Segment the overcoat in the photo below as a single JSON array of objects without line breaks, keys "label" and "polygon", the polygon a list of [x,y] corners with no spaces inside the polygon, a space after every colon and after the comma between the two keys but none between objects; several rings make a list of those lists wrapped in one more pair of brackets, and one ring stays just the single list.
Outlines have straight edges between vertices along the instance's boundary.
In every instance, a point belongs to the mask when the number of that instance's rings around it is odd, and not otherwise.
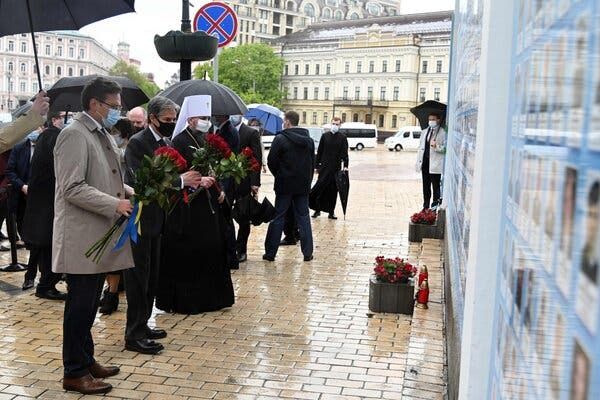
[{"label": "overcoat", "polygon": [[[429,174],[442,174],[443,172],[444,163],[446,148],[446,131],[441,127],[435,128],[431,136],[431,140],[435,140],[436,145],[430,149],[429,170]],[[426,138],[429,128],[427,128],[422,131],[418,150],[416,168],[416,172],[421,172],[426,143]]]}]

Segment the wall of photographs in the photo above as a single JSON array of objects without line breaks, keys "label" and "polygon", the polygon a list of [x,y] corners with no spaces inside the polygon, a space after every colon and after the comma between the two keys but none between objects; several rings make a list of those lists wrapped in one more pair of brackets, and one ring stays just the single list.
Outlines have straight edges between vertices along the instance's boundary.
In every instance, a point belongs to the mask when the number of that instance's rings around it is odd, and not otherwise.
[{"label": "wall of photographs", "polygon": [[600,234],[600,2],[595,0],[518,0],[514,15],[513,78],[510,100],[511,132],[508,136],[507,179],[504,195],[504,221],[500,268],[494,365],[490,368],[492,381],[490,398],[504,399],[583,400],[600,399],[600,292],[599,288]]}]

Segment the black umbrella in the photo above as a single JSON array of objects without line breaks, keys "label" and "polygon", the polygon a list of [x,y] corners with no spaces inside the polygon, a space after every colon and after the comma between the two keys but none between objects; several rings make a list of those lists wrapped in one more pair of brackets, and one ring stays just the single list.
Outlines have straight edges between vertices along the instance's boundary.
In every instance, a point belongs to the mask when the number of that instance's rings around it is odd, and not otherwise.
[{"label": "black umbrella", "polygon": [[181,106],[186,96],[201,95],[208,95],[212,96],[212,115],[244,115],[248,111],[246,105],[234,91],[224,85],[207,80],[188,80],[176,83],[164,90],[159,94],[172,100],[176,103]]},{"label": "black umbrella", "polygon": [[[29,0],[0,0],[0,37],[20,33],[31,33],[36,66],[39,65],[34,32],[61,30],[78,30],[85,25],[114,16],[135,11],[134,6],[135,0],[101,0],[101,6],[97,0],[39,0],[35,1]],[[37,69],[38,83],[41,90],[43,88],[39,66]]]},{"label": "black umbrella", "polygon": [[[88,75],[77,77],[64,77],[57,81],[48,91],[48,95],[50,99],[50,111],[55,112],[65,111],[70,112],[82,111],[81,96],[82,89],[86,84],[100,75]],[[129,110],[137,106],[147,103],[149,99],[145,93],[132,81],[129,78],[120,76],[112,76],[108,78],[117,82],[122,88],[121,96],[123,108]]]},{"label": "black umbrella", "polygon": [[257,226],[261,224],[270,222],[275,217],[275,209],[271,202],[265,197],[261,203],[252,195],[249,194],[242,197],[236,201],[232,211],[232,217],[239,223],[250,222],[254,225]]},{"label": "black umbrella", "polygon": [[429,115],[434,114],[439,114],[441,118],[441,122],[443,126],[446,116],[447,105],[446,104],[431,100],[430,100],[410,109],[411,113],[416,116],[419,122],[422,129],[426,129],[428,126],[428,119]]},{"label": "black umbrella", "polygon": [[343,170],[336,173],[335,176],[336,185],[339,193],[340,200],[345,218],[347,208],[349,193],[349,188],[350,184],[348,171],[343,171]]}]

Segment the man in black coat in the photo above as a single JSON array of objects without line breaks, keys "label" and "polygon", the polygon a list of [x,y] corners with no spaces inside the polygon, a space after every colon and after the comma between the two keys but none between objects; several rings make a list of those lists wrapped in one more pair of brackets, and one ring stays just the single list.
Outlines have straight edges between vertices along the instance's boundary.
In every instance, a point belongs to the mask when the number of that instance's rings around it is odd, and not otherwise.
[{"label": "man in black coat", "polygon": [[[245,123],[241,123],[237,128],[239,133],[240,143],[240,149],[247,147],[251,148],[257,161],[262,165],[262,152],[261,139],[259,130],[255,129],[244,124]],[[261,170],[255,172],[251,172],[240,184],[237,189],[237,201],[246,196],[252,195],[257,196],[261,181]],[[239,226],[237,238],[237,255],[239,263],[247,261],[247,244],[250,233],[250,221],[239,222]]]},{"label": "man in black coat", "polygon": [[269,225],[265,242],[265,252],[263,259],[269,261],[274,261],[280,242],[284,224],[285,215],[290,207],[294,208],[295,217],[300,233],[301,247],[305,262],[313,259],[313,243],[308,204],[308,199],[314,171],[314,143],[306,129],[298,128],[299,118],[298,113],[289,110],[285,115],[284,122],[284,129],[274,138],[268,157],[268,166],[275,178],[274,190],[276,194],[275,207],[276,211],[275,218]]},{"label": "man in black coat", "polygon": [[346,136],[338,132],[341,125],[341,119],[338,117],[333,117],[331,124],[331,131],[323,134],[320,140],[316,160],[316,169],[319,175],[317,181],[311,191],[309,199],[310,208],[314,210],[313,218],[317,218],[321,211],[329,213],[329,219],[337,219],[334,213],[337,199],[338,192],[336,182],[336,174],[340,171],[343,163],[344,170],[348,169],[348,142]]},{"label": "man in black coat", "polygon": [[[141,232],[137,244],[131,243],[135,267],[124,271],[125,287],[128,305],[125,338],[125,349],[145,354],[156,354],[165,348],[155,340],[167,337],[167,333],[161,329],[151,329],[148,325],[148,321],[151,316],[157,287],[160,261],[160,248],[161,236],[165,219],[165,212],[156,204],[150,204],[144,206],[140,221],[140,228]],[[163,146],[170,146],[169,138],[173,133],[177,118],[178,106],[166,97],[156,96],[148,104],[148,127],[131,137],[125,151],[125,160],[127,167],[125,182],[130,185],[134,185],[135,173],[141,167],[144,156],[152,157],[156,149]],[[188,186],[197,188],[201,181],[201,175],[193,170],[180,175],[180,182],[181,188]]]},{"label": "man in black coat", "polygon": [[[36,296],[43,298],[55,300],[65,300],[67,295],[57,290],[55,286],[62,275],[52,272],[52,237],[54,213],[55,182],[54,163],[54,148],[58,137],[63,127],[63,116],[59,113],[55,112],[48,115],[48,128],[41,133],[36,143],[34,152],[31,162],[27,193],[27,201],[23,225],[23,236],[24,240],[30,248],[32,253],[37,252],[39,256],[39,268],[41,277],[36,289]],[[35,264],[32,269],[28,269],[24,279],[23,290],[33,286],[36,273]]]}]

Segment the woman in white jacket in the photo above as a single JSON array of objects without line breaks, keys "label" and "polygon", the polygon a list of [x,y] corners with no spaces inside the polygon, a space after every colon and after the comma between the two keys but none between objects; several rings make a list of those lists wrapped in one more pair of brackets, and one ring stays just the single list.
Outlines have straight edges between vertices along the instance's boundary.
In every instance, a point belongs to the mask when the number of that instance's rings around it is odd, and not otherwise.
[{"label": "woman in white jacket", "polygon": [[423,130],[420,138],[420,142],[417,159],[416,170],[422,173],[423,193],[423,208],[426,209],[430,207],[430,203],[433,189],[433,196],[432,207],[438,206],[441,200],[440,183],[443,169],[446,146],[446,132],[441,126],[441,117],[437,114],[428,115],[429,127]]}]

